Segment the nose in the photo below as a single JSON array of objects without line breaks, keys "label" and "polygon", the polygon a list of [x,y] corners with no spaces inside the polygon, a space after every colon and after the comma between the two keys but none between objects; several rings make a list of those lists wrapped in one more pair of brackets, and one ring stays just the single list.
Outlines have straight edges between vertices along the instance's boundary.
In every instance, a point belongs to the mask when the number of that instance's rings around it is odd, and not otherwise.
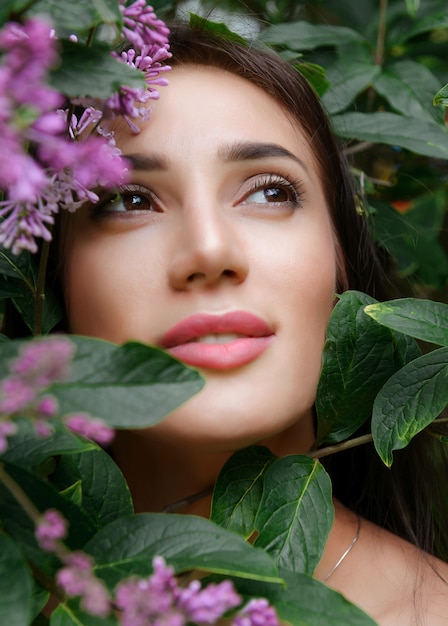
[{"label": "nose", "polygon": [[208,208],[204,210],[197,207],[184,209],[179,225],[179,235],[176,242],[176,250],[169,266],[169,280],[172,287],[179,290],[191,289],[200,286],[213,286],[223,281],[227,281],[236,284],[242,282],[248,274],[248,262],[245,249],[238,234],[237,223],[233,222],[231,217],[218,208]]}]

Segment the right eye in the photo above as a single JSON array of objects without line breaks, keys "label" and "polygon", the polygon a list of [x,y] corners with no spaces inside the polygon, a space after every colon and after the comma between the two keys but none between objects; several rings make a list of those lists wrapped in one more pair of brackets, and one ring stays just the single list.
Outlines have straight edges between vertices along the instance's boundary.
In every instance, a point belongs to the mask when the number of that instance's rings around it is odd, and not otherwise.
[{"label": "right eye", "polygon": [[97,213],[101,214],[108,213],[120,213],[140,211],[160,211],[156,204],[156,199],[153,193],[149,190],[138,185],[129,185],[120,188],[116,194],[112,197],[107,198],[100,202],[95,208]]}]

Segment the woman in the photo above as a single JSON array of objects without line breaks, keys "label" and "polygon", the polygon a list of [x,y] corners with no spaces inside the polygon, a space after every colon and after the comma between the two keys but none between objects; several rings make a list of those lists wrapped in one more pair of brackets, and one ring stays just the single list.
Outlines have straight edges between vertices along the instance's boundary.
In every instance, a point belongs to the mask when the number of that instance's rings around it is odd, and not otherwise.
[{"label": "woman", "polygon": [[[131,487],[137,511],[159,511],[171,503],[187,498],[185,512],[208,516],[210,497],[188,498],[210,487],[231,452],[257,442],[268,446],[275,454],[308,453],[314,442],[313,406],[320,370],[325,331],[337,292],[350,287],[376,294],[377,264],[361,218],[357,215],[345,166],[318,101],[301,76],[278,58],[264,52],[185,27],[175,27],[171,38],[172,66],[170,82],[138,135],[132,135],[124,124],[116,126],[116,141],[134,165],[131,183],[120,190],[119,196],[104,196],[99,205],[84,208],[68,218],[63,239],[65,262],[62,281],[70,331],[118,342],[134,339],[158,345],[201,371],[207,381],[204,389],[161,423],[146,431],[119,432],[112,451]],[[316,576],[362,607],[382,625],[446,624],[448,566],[396,535],[358,515],[337,500],[335,522]],[[364,484],[346,494],[347,503],[366,515]],[[386,494],[376,512],[388,527],[398,527],[397,515],[385,516]],[[356,471],[366,481],[367,461]],[[336,492],[341,500],[345,496],[336,479]],[[401,532],[410,540],[413,530]]]}]

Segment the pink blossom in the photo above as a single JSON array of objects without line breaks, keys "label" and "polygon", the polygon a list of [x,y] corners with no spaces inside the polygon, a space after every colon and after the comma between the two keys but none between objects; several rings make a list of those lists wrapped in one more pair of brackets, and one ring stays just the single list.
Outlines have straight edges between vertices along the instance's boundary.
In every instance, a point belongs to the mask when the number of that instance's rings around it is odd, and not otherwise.
[{"label": "pink blossom", "polygon": [[8,415],[19,413],[26,409],[34,400],[36,396],[36,390],[25,381],[17,377],[8,377],[1,382],[0,387],[0,413]]},{"label": "pink blossom", "polygon": [[42,514],[41,518],[36,527],[35,535],[40,547],[44,550],[51,552],[56,551],[58,542],[66,536],[68,523],[58,510],[50,509]]},{"label": "pink blossom", "polygon": [[56,580],[58,584],[65,592],[70,597],[81,596],[81,607],[92,615],[104,617],[110,612],[110,604],[109,595],[103,583],[93,574],[93,561],[89,556],[81,552],[75,552],[68,555],[64,560],[66,565],[56,573]]},{"label": "pink blossom", "polygon": [[233,621],[233,626],[279,626],[279,621],[275,609],[270,605],[266,599],[252,599],[238,614]]},{"label": "pink blossom", "polygon": [[107,424],[102,420],[98,418],[93,418],[86,414],[81,413],[67,416],[65,419],[66,426],[71,430],[104,446],[108,446],[114,438],[114,430],[107,426]]},{"label": "pink blossom", "polygon": [[20,376],[23,380],[27,381],[36,388],[44,388],[52,383],[66,379],[69,374],[69,366],[75,350],[74,344],[66,338],[54,336],[32,341],[25,345],[21,350],[19,356],[12,364],[11,370],[16,376]]}]

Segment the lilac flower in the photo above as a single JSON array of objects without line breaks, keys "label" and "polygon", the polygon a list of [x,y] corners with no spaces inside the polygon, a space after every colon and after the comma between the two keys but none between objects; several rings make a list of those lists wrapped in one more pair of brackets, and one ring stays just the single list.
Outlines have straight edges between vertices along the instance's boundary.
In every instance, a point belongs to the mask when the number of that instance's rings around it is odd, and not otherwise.
[{"label": "lilac flower", "polygon": [[17,430],[17,427],[15,423],[9,420],[4,421],[0,421],[0,454],[4,453],[7,448],[7,437],[15,434]]},{"label": "lilac flower", "polygon": [[108,446],[114,438],[114,430],[107,426],[107,424],[102,420],[97,418],[93,418],[86,414],[72,414],[65,418],[65,423],[68,428],[73,431],[98,443],[103,446]]},{"label": "lilac flower", "polygon": [[203,624],[213,624],[227,612],[228,610],[237,606],[241,603],[241,599],[234,589],[231,581],[224,581],[218,584],[210,584],[206,587],[202,589],[199,580],[193,580],[186,589],[181,589],[177,596],[177,604],[185,613],[188,617],[188,621]]},{"label": "lilac flower", "polygon": [[155,44],[159,46],[163,46],[168,42],[169,30],[164,22],[158,19],[152,7],[146,4],[146,0],[137,0],[128,6],[125,6],[125,0],[120,0],[120,9],[123,16],[123,33],[127,40],[137,49],[141,49],[145,46]]},{"label": "lilac flower", "polygon": [[35,534],[37,540],[41,548],[46,551],[53,552],[57,549],[57,545],[59,541],[66,537],[68,523],[67,522],[60,512],[53,509],[49,509],[42,514],[41,518],[36,527]]},{"label": "lilac flower", "polygon": [[89,556],[81,552],[74,552],[69,554],[64,558],[65,566],[56,573],[56,580],[59,585],[69,597],[81,596],[81,607],[90,614],[102,617],[107,616],[110,611],[110,604],[109,595],[103,583],[93,574],[93,561]]},{"label": "lilac flower", "polygon": [[122,86],[119,91],[106,100],[104,107],[104,113],[106,118],[122,115],[134,133],[140,132],[138,126],[132,122],[132,119],[141,118],[144,122],[150,117],[151,109],[146,104],[151,100],[157,99],[161,96],[155,86],[166,86],[169,82],[161,75],[172,68],[161,63],[171,57],[168,44],[162,47],[155,45],[144,45],[139,55],[133,47],[121,53],[119,59],[130,66],[143,72],[146,84],[146,88],[134,88]]},{"label": "lilac flower", "polygon": [[74,344],[70,341],[64,338],[55,336],[31,342],[23,347],[19,356],[12,364],[11,370],[14,375],[20,376],[22,380],[27,381],[36,388],[43,388],[55,382],[66,379],[69,374],[69,366],[75,350]]},{"label": "lilac flower", "polygon": [[129,579],[119,584],[116,591],[116,604],[121,613],[121,626],[183,626],[192,622],[200,624],[213,624],[224,615],[226,611],[240,604],[241,598],[234,590],[231,582],[227,581],[202,588],[199,581],[194,581],[186,588],[180,587],[174,575],[173,569],[166,565],[163,557],[155,557],[153,561],[154,573],[148,579]]},{"label": "lilac flower", "polygon": [[275,609],[270,605],[266,599],[253,599],[242,609],[233,621],[233,626],[279,626],[279,621]]}]

